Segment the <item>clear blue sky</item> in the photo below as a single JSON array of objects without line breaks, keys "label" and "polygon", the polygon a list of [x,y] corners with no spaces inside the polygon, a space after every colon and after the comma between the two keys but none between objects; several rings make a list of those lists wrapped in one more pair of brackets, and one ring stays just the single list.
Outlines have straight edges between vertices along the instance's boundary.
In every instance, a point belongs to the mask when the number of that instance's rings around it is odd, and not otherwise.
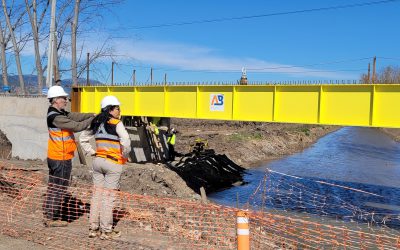
[{"label": "clear blue sky", "polygon": [[[379,0],[334,0],[328,1],[306,0],[259,0],[237,1],[227,0],[179,1],[127,1],[110,10],[98,32],[90,34],[85,44],[93,47],[100,41],[99,37],[112,36],[116,55],[115,82],[131,82],[133,69],[137,70],[137,81],[150,82],[150,67],[154,67],[154,81],[162,81],[166,72],[168,81],[178,82],[211,81],[237,81],[240,77],[242,67],[246,67],[249,81],[302,80],[358,80],[361,74],[367,71],[368,63],[372,61],[373,56],[377,56],[377,69],[390,65],[400,65],[400,34],[399,30],[400,18],[400,1],[396,1],[362,6],[315,11],[307,10],[379,2]],[[104,62],[105,66],[96,66],[102,70],[102,76],[95,76],[102,81],[110,81],[111,62]],[[206,20],[225,19],[238,18],[233,20],[202,22]],[[161,26],[167,24],[173,24],[187,22],[194,24]],[[299,13],[271,15],[270,14],[293,12]],[[241,17],[258,15],[262,17],[246,18]],[[158,27],[148,28],[153,25]]]}]

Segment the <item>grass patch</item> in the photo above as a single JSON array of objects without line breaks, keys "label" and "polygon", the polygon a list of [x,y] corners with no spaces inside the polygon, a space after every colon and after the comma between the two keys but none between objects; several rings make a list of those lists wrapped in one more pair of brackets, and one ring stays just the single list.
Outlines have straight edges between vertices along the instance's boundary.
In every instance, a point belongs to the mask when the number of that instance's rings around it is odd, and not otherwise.
[{"label": "grass patch", "polygon": [[288,129],[288,131],[292,131],[298,133],[303,133],[307,136],[309,136],[311,132],[310,129],[310,127],[308,126],[304,126],[304,125],[302,126],[294,127],[290,129]]},{"label": "grass patch", "polygon": [[307,128],[304,127],[300,129],[300,132],[304,133],[307,137],[308,136],[310,135],[310,130],[311,129]]}]

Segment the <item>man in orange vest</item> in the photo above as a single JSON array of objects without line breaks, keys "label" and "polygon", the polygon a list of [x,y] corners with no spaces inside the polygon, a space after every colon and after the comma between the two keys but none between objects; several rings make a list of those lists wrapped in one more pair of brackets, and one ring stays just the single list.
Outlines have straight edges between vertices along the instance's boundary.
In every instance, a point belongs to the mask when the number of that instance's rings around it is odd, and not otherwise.
[{"label": "man in orange vest", "polygon": [[47,124],[49,133],[48,146],[48,156],[47,160],[49,169],[49,177],[47,193],[44,207],[45,221],[45,225],[49,227],[56,227],[67,226],[67,221],[62,221],[61,208],[69,183],[72,167],[72,160],[76,146],[74,135],[73,133],[85,130],[90,124],[95,115],[91,114],[72,113],[65,111],[68,101],[68,95],[61,86],[53,86],[49,88],[47,96],[51,105],[48,110],[47,117]]}]

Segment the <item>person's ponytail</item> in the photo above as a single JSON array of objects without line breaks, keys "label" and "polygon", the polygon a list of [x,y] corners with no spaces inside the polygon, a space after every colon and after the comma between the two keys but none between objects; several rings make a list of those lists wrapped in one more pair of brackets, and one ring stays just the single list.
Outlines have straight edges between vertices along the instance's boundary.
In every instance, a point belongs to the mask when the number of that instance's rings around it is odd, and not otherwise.
[{"label": "person's ponytail", "polygon": [[101,110],[101,113],[99,114],[93,119],[89,128],[92,132],[92,134],[96,134],[101,124],[106,124],[111,117],[110,113],[108,113],[112,110],[113,106],[109,105]]}]

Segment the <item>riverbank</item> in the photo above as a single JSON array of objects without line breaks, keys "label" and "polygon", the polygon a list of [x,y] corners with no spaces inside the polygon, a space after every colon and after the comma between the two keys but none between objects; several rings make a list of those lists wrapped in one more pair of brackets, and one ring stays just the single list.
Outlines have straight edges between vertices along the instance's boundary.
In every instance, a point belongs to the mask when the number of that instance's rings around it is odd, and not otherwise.
[{"label": "riverbank", "polygon": [[[311,145],[321,137],[340,128],[335,126],[328,126],[293,124],[238,122],[176,119],[172,119],[172,126],[178,130],[176,148],[179,153],[184,154],[190,152],[190,146],[198,138],[206,140],[209,148],[214,149],[216,155],[224,155],[239,166],[247,169],[260,166],[270,160],[275,159],[301,151]],[[183,199],[200,200],[199,190],[193,183],[191,178],[183,178],[182,173],[168,165],[150,163],[144,164],[129,163],[123,174],[121,184],[121,190],[144,195],[177,197]],[[23,161],[15,159],[6,162],[25,168],[37,169],[46,173],[47,169],[46,163],[41,161]],[[73,179],[90,183],[92,173],[89,166],[75,166],[72,173]],[[201,170],[195,173],[199,176],[194,176],[193,181],[205,177]],[[209,183],[207,191],[211,190],[215,191],[222,186],[213,187],[213,183]],[[237,185],[237,180],[233,178],[231,183],[226,186]],[[212,173],[225,177],[225,172]],[[219,179],[217,175],[213,179]],[[194,185],[196,190],[191,189]],[[8,145],[3,141],[3,145]],[[179,157],[175,163],[179,162]]]},{"label": "riverbank", "polygon": [[382,131],[386,134],[388,135],[394,140],[398,142],[400,142],[400,129],[390,128],[381,128],[381,132]]},{"label": "riverbank", "polygon": [[271,160],[283,157],[295,153],[300,152],[314,143],[323,136],[341,128],[337,126],[307,125],[301,124],[265,123],[247,122],[213,121],[201,120],[173,119],[172,126],[178,129],[177,143],[176,148],[178,152],[187,153],[197,137],[207,141],[210,148],[214,149],[219,154],[225,154],[233,161],[237,164],[247,169],[259,166]]}]

